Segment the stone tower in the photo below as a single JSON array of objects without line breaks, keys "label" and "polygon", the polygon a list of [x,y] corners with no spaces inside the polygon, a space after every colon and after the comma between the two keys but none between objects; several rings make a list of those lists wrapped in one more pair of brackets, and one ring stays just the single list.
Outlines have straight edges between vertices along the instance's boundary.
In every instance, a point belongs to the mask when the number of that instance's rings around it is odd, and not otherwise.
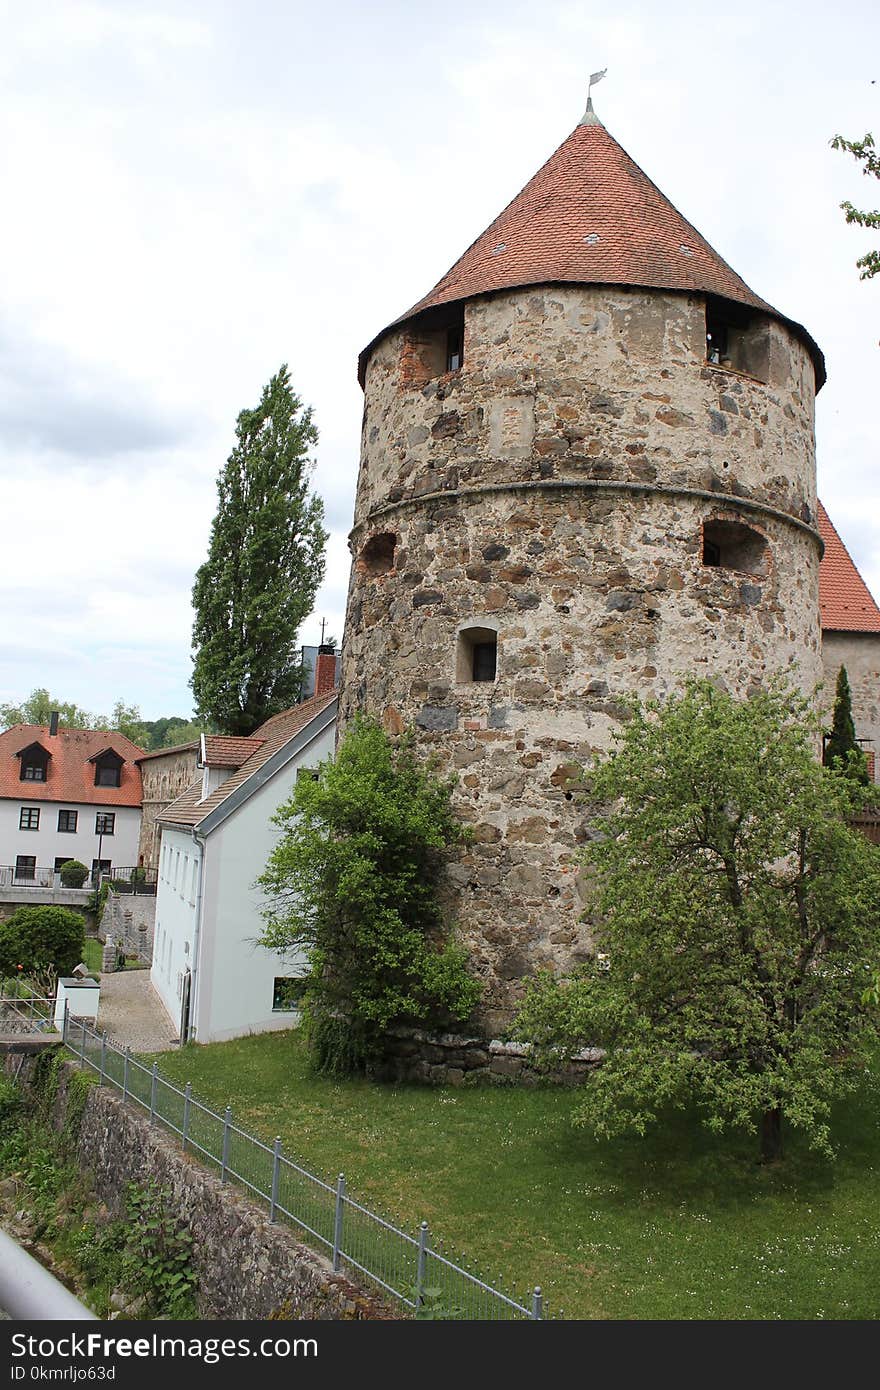
[{"label": "stone tower", "polygon": [[458,774],[457,805],[474,829],[473,845],[450,871],[450,904],[486,988],[483,1021],[491,1029],[509,1017],[522,978],[542,963],[570,967],[588,948],[574,858],[584,829],[569,787],[573,773],[609,744],[623,694],[660,695],[678,687],[685,673],[709,674],[740,695],[790,667],[807,689],[821,676],[813,397],[824,379],[823,356],[807,331],[755,295],[629,158],[588,107],[585,117],[543,167],[425,298],[374,337],[359,359],[365,406],[343,662],[342,724],[359,708],[381,717],[392,732],[413,724],[425,748]]}]

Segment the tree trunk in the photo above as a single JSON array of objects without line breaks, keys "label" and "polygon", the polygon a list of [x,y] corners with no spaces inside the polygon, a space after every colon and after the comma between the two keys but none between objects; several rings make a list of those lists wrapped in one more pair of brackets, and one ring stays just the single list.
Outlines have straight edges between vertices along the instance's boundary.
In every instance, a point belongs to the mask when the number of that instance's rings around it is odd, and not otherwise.
[{"label": "tree trunk", "polygon": [[777,1107],[763,1112],[761,1118],[761,1163],[773,1162],[782,1156],[782,1110]]}]

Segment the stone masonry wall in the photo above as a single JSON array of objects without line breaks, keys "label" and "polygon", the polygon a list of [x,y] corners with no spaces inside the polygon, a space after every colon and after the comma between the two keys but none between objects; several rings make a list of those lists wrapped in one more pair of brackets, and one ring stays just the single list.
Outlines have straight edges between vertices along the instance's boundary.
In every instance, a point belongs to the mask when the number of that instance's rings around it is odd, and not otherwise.
[{"label": "stone masonry wall", "polygon": [[[463,369],[426,380],[413,369],[414,350],[406,327],[385,336],[368,361],[362,459],[351,544],[353,561],[344,644],[340,729],[358,708],[376,713],[393,733],[414,724],[424,747],[458,775],[457,806],[474,831],[473,845],[448,871],[449,903],[486,988],[481,1024],[492,1034],[508,1022],[524,976],[543,964],[567,969],[590,949],[575,855],[588,830],[570,789],[577,770],[610,745],[624,694],[659,695],[677,688],[687,673],[706,674],[742,695],[779,670],[795,670],[803,688],[812,688],[820,673],[812,362],[799,340],[768,318],[767,382],[705,362],[705,308],[700,296],[568,285],[502,293],[466,304]],[[759,562],[734,569],[703,565],[703,524],[744,524],[765,548]],[[460,633],[470,627],[497,634],[498,674],[490,683],[461,678]]]},{"label": "stone masonry wall", "polygon": [[147,757],[140,765],[142,780],[142,816],[139,849],[139,862],[149,868],[158,868],[161,838],[156,834],[156,820],[169,804],[191,784],[197,773],[198,749],[196,745],[168,751],[165,755]]},{"label": "stone masonry wall", "polygon": [[[132,1110],[107,1089],[93,1088],[89,1092],[79,1133],[76,1158],[93,1175],[96,1192],[115,1215],[122,1214],[127,1182],[142,1184],[155,1180],[168,1193],[171,1207],[193,1235],[193,1263],[199,1280],[199,1316],[210,1319],[263,1320],[273,1316],[300,1319],[386,1319],[393,1316],[380,1301],[333,1271],[326,1260],[298,1242],[289,1227],[273,1223],[233,1187],[224,1184],[199,1162],[183,1153],[173,1140]],[[57,1130],[63,1129],[68,1092],[62,1080],[52,1118]],[[25,1058],[15,1078],[26,1087],[34,1063]]]},{"label": "stone masonry wall", "polygon": [[865,751],[874,753],[874,781],[880,781],[880,634],[834,631],[824,631],[822,641],[822,655],[824,671],[824,698],[829,728],[834,701],[836,681],[841,665],[845,665],[852,692],[852,704],[857,737],[871,741],[863,745]]}]

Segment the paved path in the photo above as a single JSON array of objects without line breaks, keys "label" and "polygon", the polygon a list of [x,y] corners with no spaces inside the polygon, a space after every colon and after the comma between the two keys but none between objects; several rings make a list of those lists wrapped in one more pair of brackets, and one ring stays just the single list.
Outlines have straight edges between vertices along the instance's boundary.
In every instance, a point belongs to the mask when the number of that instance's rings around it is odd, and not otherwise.
[{"label": "paved path", "polygon": [[97,1022],[98,1031],[107,1031],[108,1039],[122,1047],[128,1046],[135,1053],[158,1052],[168,1050],[177,1045],[177,1029],[168,1016],[150,982],[150,973],[146,970],[128,970],[101,974],[99,1010]]}]

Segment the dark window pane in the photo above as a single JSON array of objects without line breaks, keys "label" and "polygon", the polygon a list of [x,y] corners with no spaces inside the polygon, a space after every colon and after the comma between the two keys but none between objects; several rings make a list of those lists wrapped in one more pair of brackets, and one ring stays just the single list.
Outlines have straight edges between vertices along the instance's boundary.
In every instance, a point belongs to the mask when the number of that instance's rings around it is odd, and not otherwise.
[{"label": "dark window pane", "polygon": [[495,642],[476,642],[473,647],[473,680],[477,682],[494,681],[496,674],[496,662],[497,646]]}]

